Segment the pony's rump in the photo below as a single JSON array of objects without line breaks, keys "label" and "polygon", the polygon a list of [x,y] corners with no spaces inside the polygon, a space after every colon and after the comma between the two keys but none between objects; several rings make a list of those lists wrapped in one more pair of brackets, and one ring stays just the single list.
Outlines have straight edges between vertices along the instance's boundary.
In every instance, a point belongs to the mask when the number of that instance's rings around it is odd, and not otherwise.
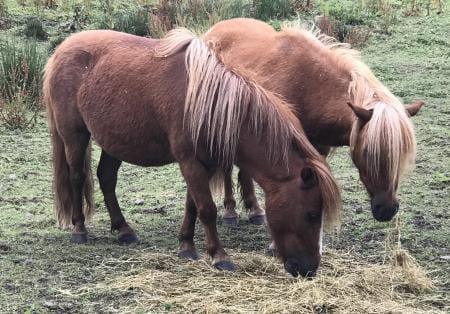
[{"label": "pony's rump", "polygon": [[[43,91],[43,99],[46,106],[48,123],[50,130],[50,134],[52,150],[52,156],[53,178],[52,186],[54,197],[54,211],[57,221],[59,227],[64,228],[69,228],[72,224],[72,195],[68,164],[66,155],[64,142],[58,132],[52,107],[53,103],[53,85],[51,81],[54,77],[53,65],[54,57],[52,56],[47,62],[44,70]],[[91,146],[90,143],[85,153],[84,172],[86,176],[83,188],[84,200],[83,213],[88,222],[94,213],[95,207],[93,196],[93,179],[91,167]]]}]

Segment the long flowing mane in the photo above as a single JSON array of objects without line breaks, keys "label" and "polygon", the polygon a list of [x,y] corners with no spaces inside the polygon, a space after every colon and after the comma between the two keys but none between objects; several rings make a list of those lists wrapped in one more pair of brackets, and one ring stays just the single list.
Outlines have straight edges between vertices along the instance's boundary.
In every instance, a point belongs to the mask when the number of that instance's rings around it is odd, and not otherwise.
[{"label": "long flowing mane", "polygon": [[340,193],[335,181],[321,156],[310,143],[305,134],[299,121],[294,113],[291,105],[282,100],[280,96],[266,90],[255,82],[230,70],[222,63],[218,59],[205,42],[186,29],[175,29],[162,39],[154,55],[161,57],[168,57],[186,48],[185,57],[185,62],[188,75],[188,82],[185,106],[184,123],[189,131],[195,147],[203,131],[206,131],[208,146],[211,154],[218,154],[225,165],[231,165],[234,160],[239,139],[239,133],[245,120],[249,121],[249,128],[256,134],[263,135],[270,159],[275,162],[287,162],[290,147],[295,143],[302,156],[306,159],[306,163],[314,169],[317,175],[324,203],[325,223],[326,227],[330,228],[338,226],[340,218]]},{"label": "long flowing mane", "polygon": [[367,65],[361,60],[359,52],[351,48],[346,44],[339,43],[333,38],[324,34],[313,28],[308,30],[297,23],[284,25],[283,31],[293,32],[307,40],[312,40],[319,43],[322,49],[337,66],[349,73],[351,79],[348,89],[348,94],[354,105],[373,111],[372,117],[363,129],[363,122],[358,119],[353,124],[350,140],[351,154],[361,154],[358,159],[365,158],[369,175],[374,182],[379,182],[381,175],[388,176],[391,191],[395,191],[397,184],[403,175],[413,167],[416,153],[416,143],[414,129],[406,111],[399,99],[392,94],[374,75]]}]

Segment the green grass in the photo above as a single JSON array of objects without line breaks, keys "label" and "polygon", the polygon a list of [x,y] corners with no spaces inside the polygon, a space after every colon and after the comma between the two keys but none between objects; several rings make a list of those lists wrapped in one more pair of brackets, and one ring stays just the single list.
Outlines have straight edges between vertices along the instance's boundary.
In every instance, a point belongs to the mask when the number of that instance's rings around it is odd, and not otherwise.
[{"label": "green grass", "polygon": [[[88,245],[77,246],[69,243],[70,233],[56,228],[52,212],[50,148],[45,116],[41,114],[35,129],[20,131],[0,127],[0,313],[43,313],[52,312],[95,313],[133,310],[136,306],[140,291],[97,290],[88,288],[112,278],[134,274],[141,265],[117,262],[129,257],[137,257],[147,252],[160,252],[175,255],[177,250],[177,234],[183,211],[185,186],[176,164],[158,168],[142,168],[124,164],[119,173],[118,197],[126,217],[141,238],[141,244],[133,248],[119,246],[110,231],[109,221],[97,183],[95,198],[99,210],[89,228],[90,238]],[[426,101],[426,105],[414,121],[416,127],[418,147],[417,167],[401,186],[399,196],[401,203],[402,243],[436,282],[437,287],[430,299],[441,299],[430,305],[442,309],[448,300],[449,262],[440,256],[449,255],[450,197],[450,87],[449,40],[450,16],[405,17],[392,28],[392,35],[375,34],[362,52],[363,58],[386,85],[407,102],[419,99]],[[326,247],[354,252],[369,262],[380,263],[384,257],[384,241],[391,224],[374,222],[369,209],[368,198],[348,155],[348,148],[340,148],[330,162],[343,191],[344,208],[342,230],[335,238],[326,237]],[[238,252],[252,252],[262,255],[269,240],[264,228],[249,225],[243,218],[239,231],[231,232],[219,225],[219,232],[226,248]],[[31,15],[34,9],[12,7],[8,10],[18,18],[27,9]],[[62,7],[45,18],[55,21],[65,14]],[[203,253],[203,235],[199,227],[197,237],[198,250]],[[178,311],[170,304],[162,304],[160,311]],[[99,160],[99,149],[95,147],[94,164]],[[145,200],[144,205],[138,206],[134,203],[139,197]],[[51,34],[58,35],[57,27],[48,29]],[[16,35],[10,29],[8,35]]]}]

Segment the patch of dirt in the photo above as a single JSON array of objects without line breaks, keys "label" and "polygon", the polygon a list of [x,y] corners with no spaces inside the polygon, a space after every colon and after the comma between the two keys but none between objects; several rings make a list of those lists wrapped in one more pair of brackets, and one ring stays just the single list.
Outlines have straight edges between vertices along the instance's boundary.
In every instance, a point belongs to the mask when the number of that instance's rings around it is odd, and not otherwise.
[{"label": "patch of dirt", "polygon": [[6,244],[0,244],[0,253],[4,252],[8,252],[12,250],[12,247]]}]

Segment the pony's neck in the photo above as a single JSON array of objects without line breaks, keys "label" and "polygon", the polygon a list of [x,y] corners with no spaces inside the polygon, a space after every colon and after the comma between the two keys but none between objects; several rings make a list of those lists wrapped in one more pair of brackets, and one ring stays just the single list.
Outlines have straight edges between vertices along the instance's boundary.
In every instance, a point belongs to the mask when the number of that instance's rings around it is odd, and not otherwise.
[{"label": "pony's neck", "polygon": [[[244,67],[253,69],[252,75],[256,76],[258,82],[265,88],[283,96],[284,100],[293,105],[309,139],[313,145],[336,146],[349,146],[351,131],[356,118],[346,103],[351,100],[347,91],[352,77],[347,71],[337,66],[319,47],[315,47],[319,43],[309,40],[303,40],[296,34],[284,33],[277,35],[279,45],[284,48],[290,48],[281,50],[282,56],[272,54],[268,56],[270,62],[257,61],[253,58],[244,62]],[[250,62],[259,62],[258,66],[250,67]]]},{"label": "pony's neck", "polygon": [[[279,92],[286,97],[287,101],[294,105],[305,131],[308,137],[313,145],[334,146],[346,146],[350,145],[350,137],[356,118],[353,112],[347,104],[350,99],[348,93],[348,86],[350,80],[341,78],[343,77],[334,71],[325,69],[320,66],[318,70],[317,68],[306,69],[300,81],[293,78],[299,74],[290,73],[285,77],[283,90]],[[296,84],[287,84],[287,82],[299,82]],[[317,75],[314,73],[322,73]]]},{"label": "pony's neck", "polygon": [[252,132],[241,130],[240,139],[237,151],[235,163],[241,169],[252,176],[255,180],[266,192],[269,187],[265,183],[272,181],[279,181],[284,180],[293,174],[296,169],[300,169],[304,162],[300,157],[299,154],[294,152],[292,146],[288,152],[285,160],[272,161],[268,153],[267,143],[264,139],[264,135],[257,136]]}]

